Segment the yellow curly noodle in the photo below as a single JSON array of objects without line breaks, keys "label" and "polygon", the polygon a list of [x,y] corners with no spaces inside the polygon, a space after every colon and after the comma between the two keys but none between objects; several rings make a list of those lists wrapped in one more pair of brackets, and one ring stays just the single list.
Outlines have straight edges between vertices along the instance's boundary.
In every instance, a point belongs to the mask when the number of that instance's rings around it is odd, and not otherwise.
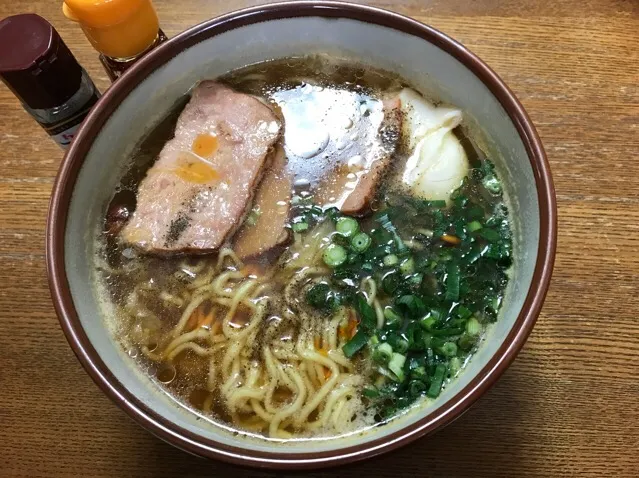
[{"label": "yellow curly noodle", "polygon": [[[203,258],[194,264],[180,263],[174,275],[183,285],[179,294],[155,288],[147,282],[137,285],[130,294],[123,309],[130,319],[141,318],[160,329],[159,320],[144,304],[156,300],[171,310],[182,310],[175,326],[157,341],[158,332],[138,330],[132,340],[138,343],[143,354],[160,368],[176,371],[175,362],[183,354],[191,354],[207,363],[208,372],[199,386],[208,392],[202,406],[203,413],[212,414],[215,405],[222,406],[237,428],[279,439],[322,434],[333,435],[347,432],[357,427],[353,418],[364,409],[358,393],[364,380],[341,349],[347,339],[338,332],[349,320],[343,308],[329,318],[312,313],[300,300],[309,286],[331,273],[323,267],[307,264],[321,264],[321,251],[326,243],[327,231],[320,226],[305,237],[297,237],[298,242],[263,276],[250,275],[242,262],[230,248],[222,249],[215,263]],[[375,282],[370,280],[362,283],[362,289],[375,309],[379,320],[383,320],[383,312],[376,297]],[[207,306],[216,317],[213,321],[202,320],[194,325],[192,318]],[[294,332],[286,334],[277,328],[283,324]],[[273,321],[268,318],[270,311],[280,317]],[[238,315],[249,316],[245,321],[238,320]],[[276,283],[286,284],[277,290]]]}]

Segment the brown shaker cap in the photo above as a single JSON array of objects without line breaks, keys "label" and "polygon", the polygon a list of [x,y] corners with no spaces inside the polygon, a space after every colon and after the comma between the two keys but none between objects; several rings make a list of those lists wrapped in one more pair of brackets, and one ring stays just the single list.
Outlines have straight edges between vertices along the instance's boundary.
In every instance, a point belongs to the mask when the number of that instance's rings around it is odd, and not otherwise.
[{"label": "brown shaker cap", "polygon": [[0,77],[4,82],[22,102],[32,109],[45,109],[62,105],[76,93],[80,87],[83,70],[50,22],[35,14],[21,14],[8,17],[0,22]]}]

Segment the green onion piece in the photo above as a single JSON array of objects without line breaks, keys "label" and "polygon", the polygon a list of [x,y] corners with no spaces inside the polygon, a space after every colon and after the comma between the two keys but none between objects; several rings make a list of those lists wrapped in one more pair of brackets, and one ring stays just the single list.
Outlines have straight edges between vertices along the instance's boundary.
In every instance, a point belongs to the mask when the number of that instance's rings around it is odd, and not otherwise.
[{"label": "green onion piece", "polygon": [[433,336],[438,337],[449,337],[453,336],[460,335],[464,332],[464,329],[460,327],[447,327],[449,328],[437,329],[431,330],[430,332]]},{"label": "green onion piece", "polygon": [[424,366],[418,366],[411,371],[411,376],[416,379],[423,380],[426,378],[426,370]]},{"label": "green onion piece", "polygon": [[347,257],[347,251],[342,247],[336,244],[330,244],[326,249],[323,255],[323,259],[324,263],[330,267],[338,267],[346,261]]},{"label": "green onion piece", "polygon": [[369,386],[365,386],[362,390],[362,394],[366,397],[370,399],[379,398],[380,394],[377,388]]},{"label": "green onion piece", "polygon": [[402,382],[404,380],[404,376],[403,367],[406,359],[405,355],[398,353],[393,353],[390,360],[388,364],[388,369],[394,374],[398,381]]},{"label": "green onion piece", "polygon": [[401,325],[402,319],[400,315],[392,308],[392,307],[388,306],[384,309],[385,325],[388,328],[395,328]]},{"label": "green onion piece", "polygon": [[435,208],[437,209],[446,207],[446,201],[444,200],[432,200],[430,201],[425,201],[425,202],[428,207]]},{"label": "green onion piece", "polygon": [[400,353],[404,353],[408,350],[409,346],[409,342],[405,339],[401,337],[397,337],[393,342],[392,345],[394,351]]},{"label": "green onion piece", "polygon": [[376,314],[374,309],[369,305],[365,297],[362,293],[357,294],[355,305],[356,310],[360,318],[360,327],[371,331],[375,329],[377,322]]},{"label": "green onion piece", "polygon": [[432,330],[436,322],[436,318],[431,315],[428,315],[421,320],[420,323],[423,328],[428,331]]},{"label": "green onion piece", "polygon": [[477,341],[477,336],[472,336],[467,333],[465,333],[458,339],[457,343],[459,347],[460,348],[465,351],[467,351],[471,350],[476,343]]},{"label": "green onion piece", "polygon": [[499,233],[493,229],[488,228],[484,228],[479,231],[479,235],[485,239],[489,242],[493,243],[498,241],[502,238],[501,237]]},{"label": "green onion piece", "polygon": [[386,365],[390,361],[393,354],[393,349],[388,343],[384,342],[378,345],[375,349],[372,355],[373,360],[378,363],[382,365]]},{"label": "green onion piece", "polygon": [[451,262],[448,267],[448,274],[446,280],[446,299],[448,300],[455,301],[459,299],[460,273],[460,268],[458,263]]},{"label": "green onion piece", "polygon": [[467,224],[467,230],[470,232],[474,232],[481,229],[482,227],[481,223],[480,222],[475,220]]},{"label": "green onion piece", "polygon": [[482,182],[485,188],[490,192],[494,194],[500,194],[502,190],[501,182],[499,180],[494,174],[490,174],[485,176]]},{"label": "green onion piece", "polygon": [[349,342],[346,343],[342,348],[343,353],[347,358],[351,358],[352,356],[360,350],[368,343],[369,335],[363,328],[360,328]]},{"label": "green onion piece", "polygon": [[457,345],[453,342],[446,342],[440,347],[440,351],[444,356],[449,357],[454,357],[457,353],[458,349]]},{"label": "green onion piece", "polygon": [[426,311],[426,307],[423,301],[417,296],[412,294],[408,294],[400,297],[395,302],[398,307],[404,308],[413,319],[416,319],[423,316]]},{"label": "green onion piece", "polygon": [[443,384],[447,369],[446,365],[442,364],[438,364],[436,367],[435,372],[432,378],[430,386],[427,392],[427,396],[431,398],[437,398],[441,392]]},{"label": "green onion piece", "polygon": [[466,333],[471,336],[475,337],[479,335],[481,332],[481,325],[478,320],[474,317],[472,317],[467,321],[466,326]]},{"label": "green onion piece", "polygon": [[462,364],[461,359],[458,357],[452,357],[449,362],[449,369],[452,376],[456,376],[459,372],[461,370]]},{"label": "green onion piece", "polygon": [[383,260],[383,264],[388,267],[398,264],[399,260],[399,258],[394,254],[390,254],[385,256]]},{"label": "green onion piece", "polygon": [[373,347],[379,344],[379,339],[376,334],[369,338],[369,346]]},{"label": "green onion piece", "polygon": [[355,234],[351,240],[351,248],[355,251],[359,253],[366,251],[372,243],[372,238],[367,234],[362,232]]},{"label": "green onion piece", "polygon": [[426,390],[426,386],[423,381],[418,380],[414,380],[409,383],[408,389],[410,394],[410,395],[415,396],[415,397],[420,395]]},{"label": "green onion piece", "polygon": [[346,237],[352,237],[359,232],[359,226],[358,221],[350,217],[340,217],[336,223],[336,231],[340,234]]},{"label": "green onion piece", "polygon": [[415,263],[412,257],[406,259],[401,263],[399,267],[401,272],[404,274],[411,274],[414,272],[415,268]]},{"label": "green onion piece", "polygon": [[329,311],[335,310],[339,306],[340,300],[339,296],[335,294],[327,283],[322,282],[314,285],[310,288],[306,294],[306,300],[308,304],[320,310]]},{"label": "green onion piece", "polygon": [[456,313],[459,318],[464,319],[468,318],[472,315],[472,311],[463,305],[460,305],[457,309]]},{"label": "green onion piece", "polygon": [[302,232],[308,230],[309,226],[310,225],[306,222],[300,222],[296,223],[293,223],[291,227],[294,232]]},{"label": "green onion piece", "polygon": [[399,285],[400,278],[397,272],[391,271],[383,276],[382,281],[382,288],[386,294],[391,295],[395,292]]}]

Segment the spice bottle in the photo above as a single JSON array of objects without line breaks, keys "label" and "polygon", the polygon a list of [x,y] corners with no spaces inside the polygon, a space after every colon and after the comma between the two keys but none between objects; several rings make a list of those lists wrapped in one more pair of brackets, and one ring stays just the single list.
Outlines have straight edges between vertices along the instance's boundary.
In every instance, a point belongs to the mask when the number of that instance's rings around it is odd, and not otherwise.
[{"label": "spice bottle", "polygon": [[79,23],[85,34],[93,46],[100,54],[100,60],[111,80],[114,81],[118,78],[139,59],[167,39],[159,26],[159,21],[155,10],[150,0],[65,0],[63,4],[63,11],[66,17]]},{"label": "spice bottle", "polygon": [[0,78],[21,101],[25,110],[35,119],[62,148],[67,148],[80,125],[100,96],[99,92],[85,71],[79,64],[52,25],[40,16],[33,14],[22,14],[9,17],[0,21]]}]

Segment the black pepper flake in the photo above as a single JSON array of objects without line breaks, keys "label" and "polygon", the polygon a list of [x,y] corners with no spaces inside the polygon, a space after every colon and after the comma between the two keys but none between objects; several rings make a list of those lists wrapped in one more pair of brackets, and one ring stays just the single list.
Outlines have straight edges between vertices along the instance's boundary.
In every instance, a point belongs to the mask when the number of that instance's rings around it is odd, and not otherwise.
[{"label": "black pepper flake", "polygon": [[182,233],[189,227],[191,218],[181,213],[171,223],[166,238],[165,246],[168,247],[175,243],[179,238]]}]

